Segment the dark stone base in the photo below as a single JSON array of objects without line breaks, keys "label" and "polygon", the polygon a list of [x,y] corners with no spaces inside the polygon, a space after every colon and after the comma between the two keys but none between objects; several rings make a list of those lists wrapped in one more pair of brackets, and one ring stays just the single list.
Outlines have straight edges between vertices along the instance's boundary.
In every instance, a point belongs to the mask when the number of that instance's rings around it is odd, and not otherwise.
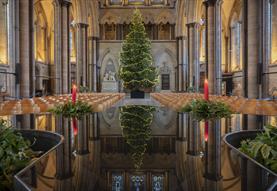
[{"label": "dark stone base", "polygon": [[131,94],[131,99],[144,99],[145,97],[145,92],[137,90],[138,91],[132,91]]}]

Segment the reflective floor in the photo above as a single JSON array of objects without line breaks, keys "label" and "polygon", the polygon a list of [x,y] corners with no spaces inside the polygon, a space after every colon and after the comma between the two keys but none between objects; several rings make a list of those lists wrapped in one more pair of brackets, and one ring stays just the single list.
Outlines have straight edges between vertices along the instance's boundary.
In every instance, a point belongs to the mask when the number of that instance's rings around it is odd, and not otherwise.
[{"label": "reflective floor", "polygon": [[242,160],[223,143],[222,139],[226,133],[241,129],[241,115],[234,115],[232,119],[225,119],[209,124],[208,142],[205,142],[203,124],[195,121],[189,116],[162,107],[138,106],[128,106],[115,106],[103,112],[90,114],[72,125],[73,120],[50,115],[22,116],[17,116],[17,119],[36,120],[32,127],[36,129],[54,131],[64,135],[64,143],[56,150],[52,152],[23,173],[20,178],[27,186],[35,190],[48,191],[46,190],[67,191],[75,190],[82,191],[90,190],[103,191],[107,190],[118,191],[146,191],[150,190],[157,191],[200,191],[204,190],[211,191],[219,191],[223,190],[238,191],[266,190],[274,180],[259,168],[246,160]]}]

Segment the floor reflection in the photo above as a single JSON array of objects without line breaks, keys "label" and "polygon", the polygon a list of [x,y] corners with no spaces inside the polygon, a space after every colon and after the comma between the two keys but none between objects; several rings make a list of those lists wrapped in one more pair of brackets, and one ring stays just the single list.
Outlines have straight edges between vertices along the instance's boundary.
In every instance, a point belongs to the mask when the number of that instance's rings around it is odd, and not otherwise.
[{"label": "floor reflection", "polygon": [[[221,141],[225,133],[240,129],[241,116],[237,115],[233,118],[210,122],[209,126],[208,141],[204,140],[204,124],[183,113],[175,113],[164,108],[158,108],[154,111],[149,140],[140,143],[147,146],[145,152],[143,149],[143,163],[136,169],[130,154],[130,144],[126,143],[126,137],[122,131],[119,119],[120,113],[119,108],[115,107],[107,111],[88,115],[77,121],[77,131],[73,129],[72,119],[47,115],[25,117],[29,119],[37,119],[34,125],[36,129],[55,131],[63,135],[65,139],[63,145],[43,159],[32,168],[24,173],[21,178],[24,183],[36,190],[72,191],[77,190],[112,190],[117,191],[130,190],[161,191],[165,190],[180,191],[221,191],[225,190],[238,191],[266,190],[266,188],[273,180],[256,166],[249,162],[241,159]],[[140,125],[139,121],[132,120],[128,122]],[[144,117],[145,113],[135,113]],[[154,129],[164,129],[161,131],[154,131]],[[129,131],[131,137],[134,131]],[[141,141],[140,137],[135,143]]]}]

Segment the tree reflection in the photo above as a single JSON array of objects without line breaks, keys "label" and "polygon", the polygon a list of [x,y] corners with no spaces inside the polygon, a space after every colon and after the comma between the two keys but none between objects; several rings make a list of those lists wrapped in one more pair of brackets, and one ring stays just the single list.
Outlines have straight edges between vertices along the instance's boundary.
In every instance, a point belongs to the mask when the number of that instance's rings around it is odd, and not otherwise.
[{"label": "tree reflection", "polygon": [[142,106],[135,105],[131,105],[129,106],[124,106],[120,108],[120,124],[122,131],[123,136],[129,147],[129,153],[133,161],[134,165],[136,169],[139,169],[143,163],[143,158],[147,148],[147,144],[148,142],[151,138],[151,131],[150,127],[152,123],[153,119],[153,113],[156,109],[152,106],[140,105]]}]

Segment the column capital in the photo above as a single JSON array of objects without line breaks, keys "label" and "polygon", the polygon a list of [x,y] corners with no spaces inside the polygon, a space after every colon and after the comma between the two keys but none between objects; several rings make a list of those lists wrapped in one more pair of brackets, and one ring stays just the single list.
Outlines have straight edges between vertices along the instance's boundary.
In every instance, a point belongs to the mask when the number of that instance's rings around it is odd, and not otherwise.
[{"label": "column capital", "polygon": [[177,35],[176,40],[186,40],[187,36],[178,36]]},{"label": "column capital", "polygon": [[197,22],[190,22],[192,23],[187,23],[186,25],[188,28],[192,27],[193,28],[199,26],[199,23]]},{"label": "column capital", "polygon": [[60,4],[64,6],[71,6],[72,3],[71,0],[60,0]]},{"label": "column capital", "polygon": [[71,0],[54,0],[52,3],[57,6],[71,6],[72,3]]},{"label": "column capital", "polygon": [[[207,7],[211,6],[215,6],[215,4],[216,4],[218,0],[207,0],[203,0],[203,4]],[[220,1],[222,0],[219,0]]]},{"label": "column capital", "polygon": [[89,35],[88,40],[99,40],[99,37],[95,36],[90,36]]},{"label": "column capital", "polygon": [[86,23],[75,23],[74,25],[79,28],[87,28],[89,25]]}]

